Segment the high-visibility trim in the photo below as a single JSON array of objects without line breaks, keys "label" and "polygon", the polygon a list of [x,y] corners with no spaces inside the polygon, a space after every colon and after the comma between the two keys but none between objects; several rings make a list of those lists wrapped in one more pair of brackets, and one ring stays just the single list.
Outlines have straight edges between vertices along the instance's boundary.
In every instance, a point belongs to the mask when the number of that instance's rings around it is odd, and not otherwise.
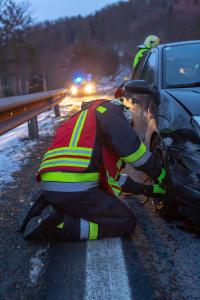
[{"label": "high-visibility trim", "polygon": [[117,197],[121,192],[121,187],[118,181],[112,177],[110,176],[109,175],[107,170],[107,181],[113,192]]},{"label": "high-visibility trim", "polygon": [[126,174],[120,174],[120,176],[119,181],[118,181],[120,186],[122,187],[126,181],[128,177],[128,175]]},{"label": "high-visibility trim", "polygon": [[74,159],[75,158],[69,158],[65,159],[64,158],[60,159],[53,159],[45,161],[41,164],[40,170],[44,168],[45,167],[49,167],[64,166],[87,167],[89,165],[90,161],[91,160],[86,159],[82,159],[78,158]]},{"label": "high-visibility trim", "polygon": [[99,112],[102,113],[103,113],[108,110],[106,109],[108,108],[102,107],[104,106],[100,106],[95,109]]},{"label": "high-visibility trim", "polygon": [[92,182],[99,181],[99,178],[100,174],[98,173],[77,173],[59,172],[48,172],[40,175],[42,181],[46,181],[63,182]]},{"label": "high-visibility trim", "polygon": [[78,155],[89,156],[89,158],[92,154],[92,148],[87,148],[75,147],[63,147],[61,148],[57,148],[49,151],[44,155],[44,159],[51,157],[53,157],[59,155]]},{"label": "high-visibility trim", "polygon": [[44,191],[64,192],[80,192],[87,191],[91,189],[99,186],[99,182],[98,181],[90,182],[65,182],[47,181],[40,181],[40,189]]},{"label": "high-visibility trim", "polygon": [[130,163],[134,162],[140,159],[146,152],[146,148],[145,144],[141,143],[141,144],[137,151],[136,151],[130,155],[125,157],[122,157],[122,158],[125,162]]},{"label": "high-visibility trim", "polygon": [[164,180],[166,176],[166,172],[165,169],[162,168],[162,170],[158,178],[157,177],[157,181],[160,183],[158,184],[161,184],[163,180]]},{"label": "high-visibility trim", "polygon": [[122,159],[119,159],[117,163],[117,168],[120,169],[122,165],[123,161],[122,163]]},{"label": "high-visibility trim", "polygon": [[111,186],[113,191],[116,196],[119,196],[121,193],[121,186],[120,188],[113,185]]},{"label": "high-visibility trim", "polygon": [[143,48],[145,49],[140,49],[136,55],[133,62],[133,67],[136,67],[143,56],[145,52],[146,52],[150,49],[146,48]]},{"label": "high-visibility trim", "polygon": [[134,168],[135,168],[139,167],[143,165],[149,160],[152,155],[151,152],[147,151],[145,153],[141,158],[134,162],[130,163]]},{"label": "high-visibility trim", "polygon": [[62,223],[56,226],[58,227],[56,228],[60,229],[64,229],[64,223]]},{"label": "high-visibility trim", "polygon": [[69,145],[69,147],[76,147],[78,143],[80,137],[84,124],[87,114],[87,110],[85,110],[81,112],[76,122],[72,135]]},{"label": "high-visibility trim", "polygon": [[163,196],[166,192],[165,189],[160,186],[159,184],[155,184],[154,186],[153,184],[153,193],[158,194],[163,194]]},{"label": "high-visibility trim", "polygon": [[98,238],[98,224],[91,222],[89,222],[89,240],[97,240]]},{"label": "high-visibility trim", "polygon": [[80,221],[80,240],[88,240],[89,236],[89,222],[86,220],[81,218]]}]

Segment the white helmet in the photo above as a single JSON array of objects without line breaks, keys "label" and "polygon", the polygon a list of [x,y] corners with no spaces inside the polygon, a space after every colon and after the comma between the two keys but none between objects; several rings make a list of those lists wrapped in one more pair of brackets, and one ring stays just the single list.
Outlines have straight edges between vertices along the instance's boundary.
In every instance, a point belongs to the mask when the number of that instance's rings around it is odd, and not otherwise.
[{"label": "white helmet", "polygon": [[153,48],[160,44],[160,40],[159,37],[158,37],[154,35],[149,35],[149,36],[145,38],[144,45],[145,47],[149,48]]}]

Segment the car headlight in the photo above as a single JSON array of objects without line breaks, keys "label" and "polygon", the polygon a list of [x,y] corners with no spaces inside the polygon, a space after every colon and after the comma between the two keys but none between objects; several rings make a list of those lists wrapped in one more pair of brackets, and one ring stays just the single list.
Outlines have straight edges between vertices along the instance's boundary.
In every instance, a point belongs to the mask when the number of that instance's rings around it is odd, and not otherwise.
[{"label": "car headlight", "polygon": [[73,95],[77,95],[78,91],[78,88],[76,86],[72,86],[71,89],[71,94]]},{"label": "car headlight", "polygon": [[200,116],[193,116],[192,119],[192,125],[194,126],[195,130],[200,138]]},{"label": "car headlight", "polygon": [[93,92],[94,88],[92,84],[87,84],[85,87],[85,92],[89,94]]}]

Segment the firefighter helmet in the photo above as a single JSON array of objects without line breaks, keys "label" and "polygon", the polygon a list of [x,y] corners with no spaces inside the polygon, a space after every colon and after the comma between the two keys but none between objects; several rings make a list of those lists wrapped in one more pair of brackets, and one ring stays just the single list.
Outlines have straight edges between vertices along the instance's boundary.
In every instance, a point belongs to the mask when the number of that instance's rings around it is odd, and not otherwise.
[{"label": "firefighter helmet", "polygon": [[144,42],[144,46],[148,48],[153,48],[160,44],[160,40],[159,37],[158,37],[154,35],[150,35],[148,36],[147,36]]}]

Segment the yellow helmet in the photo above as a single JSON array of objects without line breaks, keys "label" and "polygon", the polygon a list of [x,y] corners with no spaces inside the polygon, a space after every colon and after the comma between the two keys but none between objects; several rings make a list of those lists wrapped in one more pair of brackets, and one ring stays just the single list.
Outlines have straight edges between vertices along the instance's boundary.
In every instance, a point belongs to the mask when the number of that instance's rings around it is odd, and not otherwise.
[{"label": "yellow helmet", "polygon": [[144,42],[144,46],[148,48],[153,48],[160,44],[160,40],[159,37],[158,37],[154,35],[150,35],[147,37],[146,38]]}]

